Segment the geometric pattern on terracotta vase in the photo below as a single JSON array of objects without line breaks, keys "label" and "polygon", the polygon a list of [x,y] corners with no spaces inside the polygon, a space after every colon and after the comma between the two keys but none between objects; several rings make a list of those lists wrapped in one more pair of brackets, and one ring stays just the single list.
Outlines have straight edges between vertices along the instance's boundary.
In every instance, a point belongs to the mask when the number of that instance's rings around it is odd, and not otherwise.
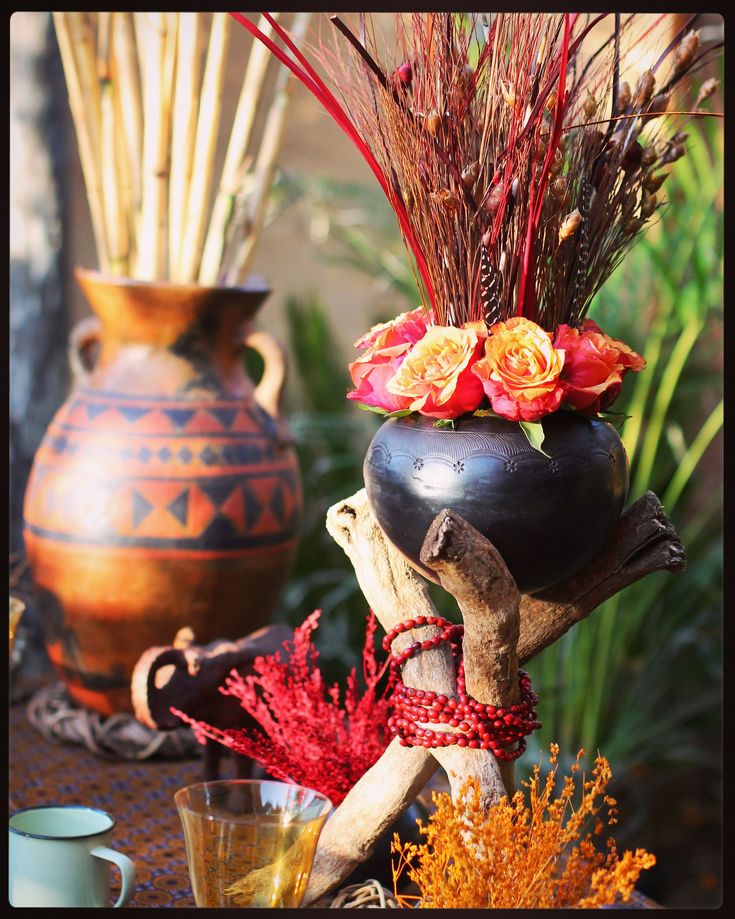
[{"label": "geometric pattern on terracotta vase", "polygon": [[190,434],[244,433],[261,434],[263,420],[270,418],[260,407],[252,403],[245,405],[240,401],[231,399],[213,400],[204,407],[200,401],[194,406],[181,399],[168,399],[155,397],[135,398],[127,394],[101,393],[83,389],[77,390],[76,398],[72,397],[65,413],[65,423],[71,427],[87,430],[140,433],[183,435]]},{"label": "geometric pattern on terracotta vase", "polygon": [[[82,394],[70,402],[51,423],[46,443],[36,456],[36,497],[26,514],[26,526],[36,535],[62,542],[172,549],[244,552],[290,543],[297,537],[300,513],[300,482],[291,458],[278,456],[262,428],[271,420],[259,407],[232,400],[220,400],[204,408],[173,400],[90,397]],[[83,465],[60,461],[62,456],[74,457],[83,455]]]},{"label": "geometric pattern on terracotta vase", "polygon": [[37,508],[45,503],[46,519],[43,528],[33,523],[33,513],[28,513],[27,526],[36,535],[57,541],[83,544],[92,539],[96,545],[130,546],[191,549],[234,550],[256,549],[289,542],[297,535],[298,513],[296,476],[287,468],[276,475],[218,476],[185,482],[137,479],[120,481],[116,483],[87,481],[82,492],[75,477],[39,466]]}]

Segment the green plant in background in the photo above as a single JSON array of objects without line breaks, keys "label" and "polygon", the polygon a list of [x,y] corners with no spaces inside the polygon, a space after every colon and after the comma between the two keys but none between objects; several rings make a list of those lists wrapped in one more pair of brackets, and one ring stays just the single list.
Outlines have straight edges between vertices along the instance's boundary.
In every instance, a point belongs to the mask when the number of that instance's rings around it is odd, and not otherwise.
[{"label": "green plant in background", "polygon": [[[723,265],[722,214],[722,137],[719,126],[700,122],[690,133],[686,156],[666,188],[679,216],[664,232],[661,224],[644,238],[600,293],[592,314],[616,335],[638,346],[647,359],[647,370],[632,381],[623,407],[629,417],[621,431],[631,464],[631,502],[649,489],[656,491],[688,550],[689,568],[683,575],[654,574],[614,597],[529,666],[544,694],[544,729],[540,744],[553,737],[565,749],[600,748],[621,767],[677,761],[719,767],[721,664],[722,490],[715,450],[706,455],[722,426],[721,372],[718,367],[722,336]],[[712,742],[700,742],[706,732]],[[714,460],[708,469],[702,459]]]},{"label": "green plant in background", "polygon": [[379,419],[367,413],[355,412],[345,398],[349,380],[341,351],[335,340],[323,306],[315,296],[289,298],[286,304],[290,352],[298,382],[290,387],[289,424],[294,434],[301,472],[304,498],[304,515],[297,559],[280,604],[281,617],[296,628],[314,608],[323,610],[317,641],[326,679],[344,680],[351,667],[359,667],[365,638],[365,621],[369,611],[349,561],[326,531],[325,518],[328,507],[362,488],[362,461]]},{"label": "green plant in background", "polygon": [[[630,502],[649,489],[655,491],[680,532],[690,563],[684,575],[653,574],[608,602],[530,665],[534,683],[543,691],[543,730],[526,756],[532,758],[553,739],[565,750],[602,749],[622,771],[674,762],[719,767],[721,664],[722,492],[716,443],[723,416],[719,363],[722,337],[722,184],[723,156],[721,126],[704,119],[690,124],[686,156],[669,179],[665,191],[677,210],[677,221],[651,228],[596,297],[590,316],[645,355],[649,368],[628,383],[621,407],[629,417],[621,430],[631,463]],[[313,344],[314,356],[299,358],[305,379],[317,366],[334,380],[325,388],[338,396],[328,418],[308,411],[296,425],[302,432],[319,431],[316,444],[301,444],[309,452],[306,489],[324,496],[323,506],[306,531],[316,565],[291,588],[295,595],[305,578],[319,606],[319,586],[324,586],[336,642],[351,634],[354,615],[362,628],[362,599],[345,559],[329,565],[329,537],[320,542],[326,506],[362,486],[360,467],[370,434],[361,439],[350,432],[353,423],[363,432],[364,416],[336,404],[349,384],[340,360],[326,369],[323,358],[332,346]],[[330,238],[334,259],[379,277],[397,298],[391,312],[416,307],[415,283],[377,192],[324,181],[291,178],[293,196],[303,195],[318,236]],[[361,610],[344,614],[341,598]]]},{"label": "green plant in background", "polygon": [[394,298],[388,313],[370,318],[377,322],[392,319],[396,311],[412,309],[419,305],[415,280],[406,257],[405,248],[397,231],[394,216],[378,192],[372,187],[305,174],[282,173],[278,190],[285,204],[301,204],[303,218],[312,241],[321,244],[328,243],[324,255],[325,262],[350,267],[372,279],[381,290],[389,290]]}]

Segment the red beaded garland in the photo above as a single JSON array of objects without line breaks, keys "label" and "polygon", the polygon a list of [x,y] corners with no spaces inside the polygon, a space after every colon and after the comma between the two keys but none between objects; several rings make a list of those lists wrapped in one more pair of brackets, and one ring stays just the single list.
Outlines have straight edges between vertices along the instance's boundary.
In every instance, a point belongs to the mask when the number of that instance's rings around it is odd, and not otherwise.
[{"label": "red beaded garland", "polygon": [[[465,626],[454,624],[440,616],[422,616],[406,619],[388,632],[383,639],[383,649],[390,654],[390,666],[396,676],[396,688],[392,698],[393,712],[388,721],[390,732],[398,737],[402,745],[422,746],[428,748],[453,745],[490,750],[499,760],[512,761],[521,756],[526,747],[525,737],[541,726],[533,709],[539,699],[532,690],[529,674],[519,670],[520,700],[506,709],[481,703],[467,695],[461,644]],[[405,686],[398,676],[399,669],[405,661],[422,651],[436,647],[444,641],[449,642],[457,665],[457,698]],[[402,633],[424,625],[432,625],[443,629],[437,635],[421,642],[416,641],[398,654],[391,653],[392,642]],[[446,724],[457,732],[436,731],[418,724]],[[506,749],[513,743],[519,744],[515,749]]]}]

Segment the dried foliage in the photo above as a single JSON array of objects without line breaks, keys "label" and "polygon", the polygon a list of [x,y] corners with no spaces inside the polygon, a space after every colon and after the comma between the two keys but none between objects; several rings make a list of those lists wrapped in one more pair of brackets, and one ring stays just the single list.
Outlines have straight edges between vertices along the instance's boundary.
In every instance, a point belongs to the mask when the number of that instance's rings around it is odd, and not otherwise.
[{"label": "dried foliage", "polygon": [[191,718],[175,708],[172,712],[191,726],[200,740],[214,739],[235,752],[256,760],[276,779],[297,783],[325,794],[336,807],[356,782],[378,759],[390,740],[388,728],[390,678],[378,689],[387,665],[379,665],[374,650],[375,617],[368,617],[362,658],[365,687],[361,693],[355,668],[348,675],[342,706],[339,685],[327,686],[318,665],[318,653],[310,639],[319,622],[320,611],[316,610],[294,632],[294,641],[284,643],[284,652],[256,659],[253,676],[243,677],[234,670],[220,691],[239,699],[241,705],[254,719],[261,729],[220,729]]},{"label": "dried foliage", "polygon": [[[666,28],[668,16],[663,14],[642,34],[636,15],[499,13],[492,16],[445,13],[396,14],[397,40],[392,50],[369,16],[360,15],[358,36],[335,16],[335,42],[323,42],[312,52],[328,73],[334,94],[283,30],[275,27],[287,50],[272,42],[267,46],[303,81],[351,138],[373,170],[394,210],[412,258],[424,307],[433,308],[435,325],[457,325],[482,319],[488,324],[521,315],[552,331],[561,323],[579,327],[594,295],[662,204],[659,192],[669,164],[684,154],[686,135],[668,128],[671,94],[708,56],[691,19],[648,70],[622,80],[621,61],[640,43]],[[694,111],[716,88],[709,80],[699,88]],[[244,26],[263,39],[253,23],[236,13]]]},{"label": "dried foliage", "polygon": [[[550,763],[554,766],[543,782],[537,765],[527,786],[528,796],[519,790],[509,802],[505,797],[487,812],[481,807],[478,783],[471,779],[462,789],[457,807],[448,794],[434,795],[435,811],[419,829],[427,837],[424,844],[402,843],[396,834],[392,848],[397,857],[393,867],[394,884],[401,904],[408,907],[417,899],[422,907],[453,908],[596,908],[629,898],[641,871],[654,866],[656,857],[641,849],[620,855],[612,838],[607,839],[606,852],[598,850],[592,837],[600,836],[604,830],[603,810],[609,825],[617,823],[616,801],[606,791],[612,775],[608,761],[598,754],[589,778],[580,769],[581,750],[555,798],[558,747],[552,743]],[[419,897],[399,895],[397,887],[405,875],[419,887]],[[581,798],[575,806],[574,798],[581,791]]]}]

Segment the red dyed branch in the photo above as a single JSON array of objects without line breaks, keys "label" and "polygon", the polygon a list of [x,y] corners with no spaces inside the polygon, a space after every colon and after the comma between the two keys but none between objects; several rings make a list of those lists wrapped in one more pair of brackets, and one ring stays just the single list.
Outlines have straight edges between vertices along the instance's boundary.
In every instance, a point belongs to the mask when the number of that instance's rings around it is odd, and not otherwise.
[{"label": "red dyed branch", "polygon": [[403,235],[413,254],[431,306],[435,307],[435,294],[424,255],[409,221],[403,201],[395,195],[388,180],[374,156],[349,117],[333,94],[277,21],[267,13],[263,14],[276,33],[293,52],[302,66],[295,64],[286,53],[242,14],[230,13],[254,38],[263,42],[279,61],[287,67],[319,101],[353,142],[377,179],[397,217]]},{"label": "red dyed branch", "polygon": [[532,321],[536,321],[535,270],[535,242],[544,200],[544,195],[554,154],[559,146],[566,104],[566,74],[568,62],[571,25],[569,13],[564,13],[564,31],[561,49],[559,69],[559,87],[557,95],[553,128],[551,138],[547,148],[538,185],[532,185],[530,195],[530,212],[519,283],[518,308],[517,315],[526,317]]}]

